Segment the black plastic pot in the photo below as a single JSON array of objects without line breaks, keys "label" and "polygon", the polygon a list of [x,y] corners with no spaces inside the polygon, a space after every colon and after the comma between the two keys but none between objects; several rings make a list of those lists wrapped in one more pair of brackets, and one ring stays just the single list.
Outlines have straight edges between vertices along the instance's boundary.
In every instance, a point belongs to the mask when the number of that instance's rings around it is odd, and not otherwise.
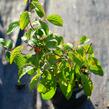
[{"label": "black plastic pot", "polygon": [[76,87],[73,92],[71,98],[68,100],[67,100],[60,90],[59,87],[57,90],[55,95],[52,100],[52,102],[55,108],[58,109],[73,109],[73,107],[77,107],[81,105],[86,99],[87,101],[87,97],[84,92],[82,88],[80,89],[77,87]]}]

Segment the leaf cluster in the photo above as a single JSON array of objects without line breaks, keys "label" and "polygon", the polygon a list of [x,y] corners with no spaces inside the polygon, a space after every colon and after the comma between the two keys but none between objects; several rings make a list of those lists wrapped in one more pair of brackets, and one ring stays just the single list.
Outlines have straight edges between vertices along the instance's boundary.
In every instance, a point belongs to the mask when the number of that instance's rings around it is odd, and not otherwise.
[{"label": "leaf cluster", "polygon": [[[87,96],[91,96],[91,95],[93,88],[93,83],[90,78],[91,73],[102,76],[103,75],[103,71],[99,61],[95,58],[92,43],[90,43],[88,38],[86,36],[82,36],[78,42],[77,44],[71,43],[65,43],[63,37],[59,35],[57,35],[51,32],[49,28],[48,23],[49,22],[57,26],[63,26],[63,20],[61,16],[56,14],[46,15],[42,5],[41,4],[38,0],[33,0],[30,5],[30,12],[26,11],[22,12],[18,21],[15,21],[9,25],[9,27],[7,31],[7,34],[11,34],[16,28],[20,28],[21,30],[25,30],[25,34],[22,38],[23,44],[17,47],[13,48],[12,43],[12,41],[8,40],[0,39],[0,45],[7,48],[6,55],[6,56],[11,65],[13,62],[17,64],[18,68],[18,82],[20,83],[22,78],[27,74],[31,76],[32,78],[30,82],[30,88],[33,89],[37,89],[38,92],[40,92],[43,99],[47,100],[51,99],[54,95],[59,86],[66,99],[70,99],[70,98],[77,83],[79,88],[83,88]],[[33,10],[36,14],[37,19],[35,19],[32,23],[30,18],[30,15],[31,17]],[[25,50],[30,51],[28,52],[24,52]]]}]

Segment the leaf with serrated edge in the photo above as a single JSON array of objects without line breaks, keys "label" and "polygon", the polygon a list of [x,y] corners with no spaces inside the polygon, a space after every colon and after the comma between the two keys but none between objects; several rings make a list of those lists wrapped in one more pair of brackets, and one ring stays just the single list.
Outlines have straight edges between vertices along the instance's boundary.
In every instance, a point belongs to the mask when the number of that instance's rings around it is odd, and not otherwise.
[{"label": "leaf with serrated edge", "polygon": [[63,26],[63,20],[61,16],[56,14],[52,14],[52,15],[47,16],[47,20],[51,23],[58,26]]},{"label": "leaf with serrated edge", "polygon": [[11,51],[10,60],[10,64],[12,64],[16,56],[20,53],[23,48],[23,46],[19,46],[17,47],[13,50]]},{"label": "leaf with serrated edge", "polygon": [[11,23],[8,28],[7,33],[8,35],[12,33],[18,26],[19,28],[19,21],[15,21]]},{"label": "leaf with serrated edge", "polygon": [[21,53],[20,53],[18,54],[17,55],[14,59],[15,64],[17,65],[18,69],[20,69],[24,66],[27,65],[27,58],[24,57],[26,56]]},{"label": "leaf with serrated edge", "polygon": [[20,79],[26,74],[30,71],[34,70],[34,67],[30,65],[25,65],[24,67],[23,65],[23,69],[22,67],[19,73],[19,79]]},{"label": "leaf with serrated edge", "polygon": [[89,41],[89,38],[85,37],[87,36],[82,36],[80,39],[80,43],[83,44]]},{"label": "leaf with serrated edge", "polygon": [[30,19],[29,17],[29,13],[26,11],[22,12],[22,14],[20,16],[20,22],[19,20],[20,26],[21,31],[22,30],[26,28],[29,23]]},{"label": "leaf with serrated edge", "polygon": [[13,47],[13,43],[12,40],[8,39],[9,40],[5,40],[4,45],[4,47],[8,48],[6,49],[11,49]]},{"label": "leaf with serrated edge", "polygon": [[89,70],[93,73],[100,76],[103,76],[104,73],[99,61],[95,58],[93,57],[91,58],[89,58],[88,62],[89,66]]},{"label": "leaf with serrated edge", "polygon": [[39,3],[41,2],[36,1],[32,1],[32,4],[35,8],[36,12],[39,17],[44,17],[45,13],[43,8],[41,4]]},{"label": "leaf with serrated edge", "polygon": [[91,96],[93,88],[93,84],[89,77],[87,75],[81,74],[81,79],[83,88],[87,96]]},{"label": "leaf with serrated edge", "polygon": [[31,90],[35,88],[37,85],[38,80],[40,77],[42,73],[42,71],[38,68],[36,72],[38,73],[31,79],[30,84],[30,88]]},{"label": "leaf with serrated edge", "polygon": [[56,88],[52,87],[47,93],[41,93],[42,98],[45,100],[50,100],[54,95],[56,91]]},{"label": "leaf with serrated edge", "polygon": [[48,25],[44,22],[43,21],[39,21],[42,29],[43,29],[47,36],[48,32],[49,34],[49,29]]}]

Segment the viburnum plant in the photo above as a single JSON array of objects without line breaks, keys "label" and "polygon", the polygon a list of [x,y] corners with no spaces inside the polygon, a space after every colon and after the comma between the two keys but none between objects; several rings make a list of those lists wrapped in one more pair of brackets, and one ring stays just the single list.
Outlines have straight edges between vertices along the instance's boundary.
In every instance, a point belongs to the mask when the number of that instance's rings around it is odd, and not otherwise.
[{"label": "viburnum plant", "polygon": [[[63,20],[60,15],[56,14],[46,15],[43,7],[39,1],[37,0],[32,0],[31,4],[30,5],[30,12],[26,11],[22,12],[18,21],[15,21],[9,25],[9,27],[7,31],[7,34],[11,34],[16,28],[20,28],[21,30],[25,30],[25,34],[22,38],[23,43],[19,46],[15,47],[13,47],[13,42],[9,39],[7,40],[0,38],[0,45],[4,48],[5,48],[6,55],[6,59],[10,62],[10,64],[14,63],[17,65],[18,69],[18,81],[19,85],[21,82],[21,78],[25,76],[26,75],[30,75],[31,77],[30,85],[30,89],[37,89],[37,90],[41,95],[43,99],[48,100],[52,98],[55,94],[57,88],[60,88],[63,94],[66,98],[66,99],[70,99],[70,98],[77,83],[79,88],[83,88],[84,91],[87,96],[91,96],[91,95],[93,88],[93,83],[89,75],[92,73],[96,75],[104,76],[103,75],[103,71],[99,61],[95,58],[92,44],[86,36],[82,36],[78,42],[79,43],[65,43],[63,37],[54,33],[52,33],[49,29],[48,22],[49,22],[57,26],[63,26]],[[31,21],[31,17],[34,10],[36,14],[36,16],[35,20]]]}]

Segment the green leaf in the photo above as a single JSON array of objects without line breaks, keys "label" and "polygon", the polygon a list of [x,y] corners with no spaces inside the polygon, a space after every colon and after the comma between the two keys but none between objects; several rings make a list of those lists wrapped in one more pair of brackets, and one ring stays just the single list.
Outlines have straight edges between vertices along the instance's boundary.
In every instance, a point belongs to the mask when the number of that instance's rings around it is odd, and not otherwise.
[{"label": "green leaf", "polygon": [[[53,74],[51,74],[49,71],[45,71],[39,83],[38,91],[41,93],[41,96],[44,100],[50,100],[54,95],[56,91],[56,85]],[[44,88],[42,89],[42,88]],[[43,90],[43,89],[45,89]]]},{"label": "green leaf", "polygon": [[38,44],[38,40],[34,38],[31,38],[31,41],[30,39],[28,43],[33,46],[37,46]]},{"label": "green leaf", "polygon": [[37,33],[40,37],[43,36],[44,32],[42,28],[39,28],[37,31]]},{"label": "green leaf", "polygon": [[64,66],[65,69],[62,71],[61,69],[61,75],[59,77],[59,82],[60,88],[63,94],[66,98],[68,100],[69,100],[72,94],[74,85],[74,72],[72,69],[70,72],[68,68],[67,70]]},{"label": "green leaf", "polygon": [[37,87],[38,92],[43,93],[45,93],[47,89],[46,88],[42,83],[39,83]]},{"label": "green leaf", "polygon": [[83,47],[83,51],[84,49],[85,53],[92,54],[94,55],[94,51],[92,45],[90,44],[85,45]]},{"label": "green leaf", "polygon": [[77,65],[79,64],[75,65],[75,69],[74,69],[76,76],[76,77],[79,81],[80,77],[80,67]]},{"label": "green leaf", "polygon": [[54,55],[49,55],[47,61],[48,59],[48,61],[51,65],[55,65],[56,63],[56,56]]},{"label": "green leaf", "polygon": [[53,52],[58,55],[55,56],[60,55],[57,57],[61,58],[59,57],[63,55],[63,54],[62,50],[59,48],[58,48]]},{"label": "green leaf", "polygon": [[48,92],[44,93],[41,93],[41,97],[45,100],[50,100],[54,95],[56,91],[56,88],[52,87],[51,88]]},{"label": "green leaf", "polygon": [[82,36],[80,39],[80,43],[83,44],[89,41],[89,38],[85,37],[87,36]]},{"label": "green leaf", "polygon": [[21,51],[23,48],[23,46],[19,46],[17,47],[13,50],[11,51],[10,60],[10,64],[12,64],[16,56],[21,53]]},{"label": "green leaf", "polygon": [[40,0],[31,0],[37,2]]},{"label": "green leaf", "polygon": [[88,59],[89,69],[91,72],[97,75],[103,76],[104,73],[99,61],[95,58],[93,57]]},{"label": "green leaf", "polygon": [[22,12],[22,14],[20,15],[20,19],[19,23],[20,25],[20,29],[23,30],[28,26],[30,20],[29,15],[30,14],[26,11]]},{"label": "green leaf", "polygon": [[40,20],[39,22],[40,22],[41,27],[44,31],[46,35],[49,33],[49,29],[48,25],[44,22]]},{"label": "green leaf", "polygon": [[39,61],[40,63],[41,57],[43,55],[39,54],[36,55],[37,54],[35,54],[33,55],[32,55],[28,58],[27,59],[27,63],[29,63],[36,66],[36,69],[39,65]]},{"label": "green leaf", "polygon": [[35,1],[31,1],[33,2],[31,3],[35,9],[36,12],[39,17],[44,17],[45,13],[43,8],[40,2]]},{"label": "green leaf", "polygon": [[5,55],[6,57],[6,61],[8,61],[9,63],[10,59],[10,52],[8,50]]},{"label": "green leaf", "polygon": [[25,5],[26,4],[28,0],[24,0]]},{"label": "green leaf", "polygon": [[27,41],[31,39],[33,36],[35,32],[33,29],[30,29],[26,32],[25,32],[24,36],[22,38],[23,41]]},{"label": "green leaf", "polygon": [[27,63],[27,59],[25,57],[25,55],[24,55],[19,52],[20,53],[15,54],[17,55],[15,56],[13,61],[14,61],[17,66],[20,71],[24,65],[25,66]]},{"label": "green leaf", "polygon": [[57,47],[58,43],[58,42],[54,36],[53,35],[52,33],[51,35],[50,35],[46,38],[45,43],[49,50],[50,49],[55,49]]},{"label": "green leaf", "polygon": [[73,46],[71,43],[67,43],[65,44],[64,45],[64,49],[67,50],[72,50]]},{"label": "green leaf", "polygon": [[92,82],[87,75],[81,74],[81,79],[83,88],[87,96],[91,96],[93,88],[93,83]]},{"label": "green leaf", "polygon": [[31,79],[30,84],[30,89],[32,90],[36,88],[37,84],[42,73],[42,71],[38,68],[36,72],[38,73]]},{"label": "green leaf", "polygon": [[5,41],[3,38],[0,38],[0,46],[3,46]]},{"label": "green leaf", "polygon": [[75,53],[74,55],[73,53],[73,60],[77,65],[82,66],[83,62],[83,61],[80,55]]},{"label": "green leaf", "polygon": [[12,33],[18,26],[19,28],[19,21],[15,21],[11,23],[8,28],[7,33],[8,35]]},{"label": "green leaf", "polygon": [[19,75],[19,80],[25,75],[30,72],[34,72],[34,67],[30,65],[25,65],[19,70],[18,77]]},{"label": "green leaf", "polygon": [[13,47],[13,43],[12,40],[8,39],[6,41],[5,39],[4,46],[5,47],[8,49],[11,49]]},{"label": "green leaf", "polygon": [[52,15],[47,16],[47,20],[53,24],[59,26],[63,26],[63,20],[61,16],[56,14],[52,14]]},{"label": "green leaf", "polygon": [[84,55],[84,51],[86,51],[82,48],[84,47],[78,47],[78,49],[76,50],[78,54],[80,54],[82,57]]},{"label": "green leaf", "polygon": [[50,49],[56,48],[57,42],[57,40],[56,39],[52,39],[46,42],[46,46]]},{"label": "green leaf", "polygon": [[63,94],[66,98],[68,100],[69,100],[72,94],[72,90],[73,86],[72,88],[73,85],[69,83],[69,84],[64,83],[64,81],[61,81],[60,86],[61,90]]},{"label": "green leaf", "polygon": [[43,46],[43,42],[42,44],[41,41],[35,38],[30,38],[32,39],[28,41],[29,45],[30,45],[37,48],[38,46],[39,48]]},{"label": "green leaf", "polygon": [[55,37],[58,43],[59,46],[61,43],[63,43],[64,39],[63,40],[63,36],[58,36],[56,35]]}]

